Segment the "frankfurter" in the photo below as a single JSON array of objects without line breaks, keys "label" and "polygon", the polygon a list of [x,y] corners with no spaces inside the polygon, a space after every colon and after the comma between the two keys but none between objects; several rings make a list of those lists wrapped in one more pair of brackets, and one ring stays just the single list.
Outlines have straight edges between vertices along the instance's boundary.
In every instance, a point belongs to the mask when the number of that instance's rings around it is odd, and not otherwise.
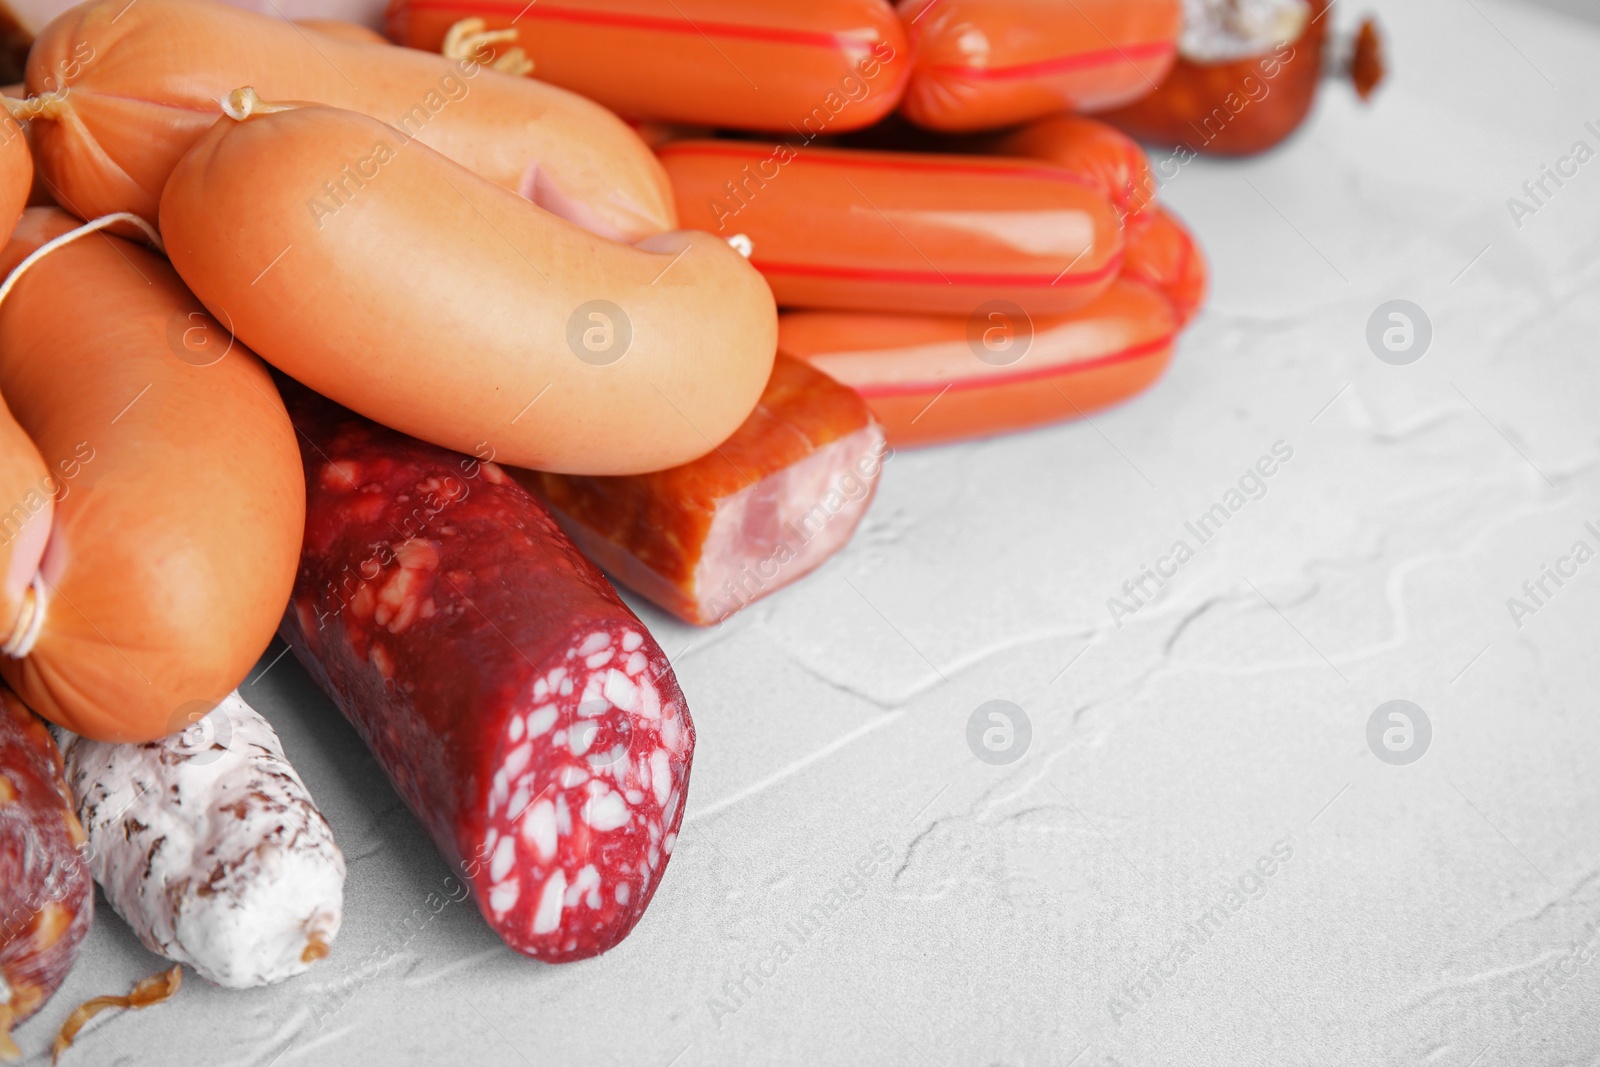
[{"label": "frankfurter", "polygon": [[[1307,118],[1326,68],[1331,0],[1269,0],[1251,5],[1237,5],[1228,0],[1199,0],[1180,40],[1180,58],[1155,91],[1102,117],[1138,139],[1189,154],[1246,155],[1263,152],[1286,139]],[[1337,72],[1351,77],[1360,100],[1366,101],[1383,76],[1381,46],[1371,19],[1361,25],[1348,64]]]},{"label": "frankfurter", "polygon": [[998,128],[1064,110],[1096,112],[1128,103],[1153,90],[1173,64],[1183,11],[1176,0],[904,0],[898,6],[916,59],[901,111],[914,123],[947,132]]},{"label": "frankfurter", "polygon": [[[275,111],[218,122],[175,169],[161,199],[161,228],[173,263],[195,292],[268,361],[311,387],[391,427],[468,452],[490,442],[505,462],[571,473],[636,473],[697,459],[733,432],[755,405],[771,368],[776,325],[771,293],[739,254],[709,233],[660,234],[633,248],[599,239],[472,174],[422,145],[397,146],[394,131],[367,116],[315,105]],[[318,198],[323,182],[346,160],[368,176],[345,203]],[[327,299],[352,277],[383,298],[329,306]]]},{"label": "frankfurter", "polygon": [[[54,516],[51,536],[18,618],[0,622],[9,635],[0,673],[38,713],[96,741],[148,741],[173,731],[176,714],[197,702],[214,705],[242,680],[268,642],[292,584],[303,522],[303,496],[292,429],[266,369],[195,302],[165,260],[128,240],[95,233],[34,260],[0,304],[0,392],[54,474]],[[30,208],[0,258],[0,273],[9,273],[27,256],[77,224],[57,209]]]},{"label": "frankfurter", "polygon": [[341,923],[345,862],[329,826],[286,757],[271,724],[234,692],[209,711],[197,704],[185,729],[142,745],[95,742],[58,729],[69,788],[88,838],[91,870],[111,906],[150,951],[193,967],[203,978],[232,989],[273,983],[301,973],[327,954]]},{"label": "frankfurter", "polygon": [[[600,106],[554,86],[488,71],[472,59],[455,60],[391,46],[332,39],[279,19],[238,10],[212,0],[90,0],[50,24],[35,43],[28,65],[29,113],[34,114],[37,161],[65,207],[86,219],[125,210],[154,221],[161,189],[176,162],[215,120],[217,100],[241,85],[252,84],[269,98],[314,101],[351,109],[392,124],[401,144],[413,139],[443,153],[486,179],[597,233],[630,242],[673,227],[670,191],[655,159],[627,126]],[[332,189],[348,186],[349,176],[336,165],[316,182]]]},{"label": "frankfurter", "polygon": [[871,501],[887,448],[883,431],[860,396],[803,362],[779,356],[759,404],[736,433],[707,456],[670,470],[629,477],[577,477],[511,469],[511,475],[542,497],[573,541],[612,577],[688,623],[709,626],[813,571],[847,542]]},{"label": "frankfurter", "polygon": [[62,758],[45,725],[6,687],[0,684],[0,1061],[20,1058],[20,1051],[10,1036],[12,1027],[30,1017],[56,992],[72,966],[92,922],[94,895],[84,848],[86,836],[73,811],[63,774]]},{"label": "frankfurter", "polygon": [[349,719],[449,863],[461,872],[489,926],[514,950],[552,963],[591,957],[616,945],[637,924],[659,883],[681,822],[694,743],[692,720],[665,655],[596,569],[566,539],[542,505],[495,464],[435,447],[371,423],[299,388],[287,388],[292,415],[301,434],[309,505],[302,567],[281,632],[312,677]]},{"label": "frankfurter", "polygon": [[1103,191],[1125,219],[1138,214],[1153,202],[1157,189],[1145,152],[1135,141],[1106,123],[1082,116],[1063,114],[1044,118],[987,142],[985,149],[999,155],[1038,159],[1071,172]]},{"label": "frankfurter", "polygon": [[968,318],[828,312],[790,312],[780,317],[779,351],[805,360],[862,394],[886,429],[890,443],[896,447],[939,443],[1014,431],[1085,414],[1131,396],[1155,380],[1169,363],[1177,326],[1175,314],[1165,297],[1142,283],[1121,279],[1092,304],[1066,315],[1033,319],[1014,310],[997,309]]},{"label": "frankfurter", "polygon": [[673,184],[684,225],[722,234],[743,233],[753,242],[752,264],[766,277],[780,306],[965,314],[989,299],[1010,299],[1034,314],[1059,313],[1090,302],[1109,285],[1121,266],[1122,236],[1116,212],[1105,195],[1068,172],[1041,163],[978,157],[777,146],[719,141],[669,143],[659,153]]},{"label": "frankfurter", "polygon": [[415,48],[437,51],[453,24],[466,17],[481,17],[489,30],[518,29],[517,43],[533,62],[537,78],[580,93],[627,116],[741,129],[839,131],[871,125],[899,104],[910,73],[909,49],[900,21],[887,0],[680,0],[667,6],[655,0],[564,0],[533,5],[512,0],[392,0],[386,25],[390,38]]},{"label": "frankfurter", "polygon": [[1124,261],[1123,277],[1147,283],[1167,297],[1173,308],[1180,327],[1186,325],[1198,311],[1207,294],[1209,278],[1205,259],[1193,237],[1174,215],[1161,206],[1153,205],[1147,210],[1126,220],[1127,248]]}]

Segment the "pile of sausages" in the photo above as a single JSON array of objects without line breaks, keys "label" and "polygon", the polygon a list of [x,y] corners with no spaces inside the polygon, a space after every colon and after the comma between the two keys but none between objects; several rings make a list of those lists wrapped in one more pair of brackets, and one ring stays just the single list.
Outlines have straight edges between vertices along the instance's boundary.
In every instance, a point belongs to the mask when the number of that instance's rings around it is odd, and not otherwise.
[{"label": "pile of sausages", "polygon": [[[328,956],[341,924],[345,858],[270,726],[237,691],[276,633],[355,728],[507,946],[547,962],[593,957],[628,935],[657,889],[683,818],[696,731],[667,657],[606,576],[689,623],[711,626],[817,568],[851,538],[893,447],[948,442],[1066,419],[1127,398],[1157,379],[1207,290],[1206,264],[1187,230],[1161,205],[1145,151],[1093,111],[1140,131],[1197,103],[1190,70],[1269,61],[1286,70],[1323,7],[1315,0],[748,0],[392,0],[383,26],[287,20],[208,0],[89,0],[41,26],[27,51],[25,84],[8,88],[0,157],[0,616],[0,1043],[59,986],[90,923],[93,881],[148,948],[224,987],[276,983]],[[1272,143],[1296,124],[1219,102],[1234,130],[1272,120],[1250,144]]]}]

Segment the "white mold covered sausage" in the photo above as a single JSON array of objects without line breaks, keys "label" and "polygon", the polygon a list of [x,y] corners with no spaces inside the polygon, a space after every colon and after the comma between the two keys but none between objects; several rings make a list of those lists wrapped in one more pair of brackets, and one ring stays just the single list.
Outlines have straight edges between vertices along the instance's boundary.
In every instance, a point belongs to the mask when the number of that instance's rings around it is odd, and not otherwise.
[{"label": "white mold covered sausage", "polygon": [[111,905],[151,951],[192,967],[207,980],[232,989],[273,983],[303,972],[326,954],[341,925],[345,862],[329,827],[286,757],[273,727],[235,692],[181,733],[143,744],[98,743],[57,728],[72,796],[89,838],[92,873]]}]

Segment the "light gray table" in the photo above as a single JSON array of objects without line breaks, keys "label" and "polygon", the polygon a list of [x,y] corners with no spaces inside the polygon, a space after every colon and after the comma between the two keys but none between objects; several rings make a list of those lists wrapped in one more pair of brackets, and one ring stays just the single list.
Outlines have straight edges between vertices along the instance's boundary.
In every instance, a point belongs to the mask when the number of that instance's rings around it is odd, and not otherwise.
[{"label": "light gray table", "polygon": [[[1031,1065],[1311,1064],[1487,1067],[1592,1063],[1600,1053],[1600,718],[1596,714],[1597,559],[1515,621],[1507,601],[1600,527],[1600,159],[1586,164],[1518,227],[1506,202],[1581,140],[1600,150],[1600,30],[1542,9],[1487,0],[1390,0],[1379,7],[1397,73],[1370,110],[1335,86],[1301,138],[1251,163],[1191,162],[1163,193],[1204,238],[1216,291],[1162,383],[1128,406],[1042,433],[894,456],[873,512],[847,552],[805,583],[707,633],[640,611],[674,661],[700,731],[686,830],[652,909],[626,944],[596,962],[549,968],[513,956],[464,905],[408,930],[403,923],[448,872],[355,737],[288,658],[252,687],[337,831],[351,864],[345,925],[330,961],[280,988],[230,994],[193,977],[173,1004],[95,1024],[68,1063],[730,1066],[771,1063]],[[1149,603],[1116,624],[1107,605],[1280,440],[1294,454]],[[78,999],[124,988],[158,966],[107,909],[65,989],[20,1039],[37,1051]],[[1396,298],[1416,303],[1432,323],[1431,347],[1411,365],[1381,363],[1365,339],[1374,310]],[[968,718],[989,700],[1014,701],[1032,724],[1026,752],[1007,766],[980,761],[967,744]],[[1413,701],[1432,726],[1394,766],[1369,746],[1368,719],[1389,700]]]}]

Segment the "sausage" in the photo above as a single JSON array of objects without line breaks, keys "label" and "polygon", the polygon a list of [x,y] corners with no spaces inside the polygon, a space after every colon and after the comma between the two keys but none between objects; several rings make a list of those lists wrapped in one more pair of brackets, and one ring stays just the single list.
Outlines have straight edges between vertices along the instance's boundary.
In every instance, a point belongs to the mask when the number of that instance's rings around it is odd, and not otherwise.
[{"label": "sausage", "polygon": [[1206,261],[1192,236],[1176,217],[1163,207],[1153,204],[1149,209],[1128,219],[1123,277],[1147,283],[1167,297],[1173,308],[1180,326],[1187,325],[1202,305],[1207,294],[1209,281]]},{"label": "sausage", "polygon": [[408,46],[436,51],[457,19],[480,16],[490,30],[517,29],[516,43],[531,57],[537,78],[575,91],[630,117],[745,129],[790,131],[791,127],[836,132],[868,126],[895,109],[910,75],[909,51],[901,22],[887,0],[674,0],[560,0],[529,5],[525,0],[393,0],[386,26],[391,38]]},{"label": "sausage", "polygon": [[22,614],[31,594],[30,587],[50,539],[56,495],[65,491],[52,468],[47,466],[36,445],[0,397],[0,627],[8,626]]},{"label": "sausage", "polygon": [[790,312],[780,317],[779,351],[805,360],[862,394],[884,426],[893,447],[934,444],[1019,430],[1083,414],[1127,398],[1157,379],[1170,360],[1177,323],[1168,300],[1147,285],[1121,278],[1093,304],[1066,315],[1034,319],[1014,309],[995,308],[969,318],[826,312]]},{"label": "sausage", "polygon": [[1180,0],[902,0],[899,7],[916,59],[901,111],[919,125],[950,132],[998,128],[1064,110],[1091,112],[1117,107],[1152,91],[1173,64],[1182,18]]},{"label": "sausage", "polygon": [[[85,219],[127,210],[154,222],[161,188],[180,157],[215,120],[217,100],[240,85],[253,85],[269,98],[320,102],[361,112],[393,124],[403,142],[415,138],[483,177],[589,229],[618,240],[638,240],[674,226],[670,191],[655,159],[625,124],[596,104],[554,86],[484,70],[477,62],[309,34],[292,23],[203,0],[90,0],[50,24],[35,43],[28,64],[29,109],[35,116],[37,161],[67,208]],[[316,182],[352,189],[351,179],[336,166]]]},{"label": "sausage", "polygon": [[[26,196],[26,206],[55,206],[55,201],[43,176],[33,164],[31,123],[24,121],[18,124],[27,148],[27,159],[26,166],[31,176],[29,189]],[[26,94],[26,87],[22,82],[0,87],[0,95],[9,98],[7,106],[23,106],[20,101]],[[13,165],[17,167],[23,166],[20,156],[13,156]],[[9,237],[9,228],[6,232]]]},{"label": "sausage", "polygon": [[1010,299],[1036,315],[1063,312],[1092,301],[1115,277],[1121,266],[1122,236],[1115,210],[1105,195],[1063,170],[1040,163],[982,157],[815,148],[709,141],[671,143],[659,151],[675,189],[684,225],[722,234],[745,233],[753,244],[752,264],[765,276],[781,306],[967,315],[986,300]]},{"label": "sausage", "polygon": [[349,719],[446,859],[461,872],[491,928],[515,951],[552,963],[587,958],[612,948],[635,926],[656,889],[680,827],[694,741],[692,721],[666,657],[595,567],[571,545],[539,502],[494,463],[440,449],[376,425],[301,390],[289,390],[290,409],[301,434],[309,504],[303,560],[282,633],[312,677]]},{"label": "sausage", "polygon": [[329,826],[286,757],[273,727],[234,691],[212,709],[194,705],[187,729],[144,744],[100,743],[58,730],[69,786],[89,841],[91,870],[111,906],[150,951],[192,967],[207,980],[232,989],[273,983],[300,973],[327,954],[341,923],[345,862]]},{"label": "sausage", "polygon": [[[1180,152],[1180,159],[1198,154],[1237,156],[1256,154],[1279,144],[1305,121],[1324,73],[1324,55],[1328,50],[1328,11],[1332,0],[1281,0],[1255,5],[1271,17],[1260,25],[1234,25],[1243,15],[1231,5],[1205,0],[1199,6],[1204,14],[1185,28],[1178,62],[1153,93],[1102,116],[1134,137]],[[1361,25],[1348,71],[1360,98],[1365,101],[1383,76],[1381,47],[1371,19]]]},{"label": "sausage", "polygon": [[62,758],[45,725],[25,707],[14,692],[0,684],[0,918],[0,1059],[17,1059],[21,1053],[10,1036],[12,1028],[35,1013],[59,988],[74,962],[93,919],[93,885],[84,855],[85,835],[73,811],[63,776]]},{"label": "sausage", "polygon": [[[356,113],[313,105],[279,111],[219,122],[175,169],[162,197],[161,226],[173,264],[199,297],[270,363],[324,394],[396,429],[467,452],[491,437],[506,462],[569,473],[636,473],[688,462],[731,434],[754,406],[770,371],[777,324],[771,294],[749,264],[723,241],[702,232],[659,235],[632,249],[585,232],[466,171],[421,144],[396,148],[392,129]],[[347,208],[318,191],[348,161],[366,160],[370,174]],[[358,277],[368,297],[348,302],[332,296]],[[427,248],[425,268],[412,257]]]},{"label": "sausage", "polygon": [[[122,238],[93,234],[37,258],[0,305],[0,390],[43,457],[56,485],[52,534],[19,618],[0,622],[10,636],[0,671],[29,705],[50,721],[95,740],[143,742],[172,732],[176,713],[195,702],[214,705],[242,680],[268,643],[292,585],[303,520],[303,495],[291,425],[264,366],[203,311],[164,259]],[[56,209],[31,208],[0,258],[0,272],[9,273],[25,256],[73,228],[76,221]]]},{"label": "sausage", "polygon": [[512,475],[543,498],[572,540],[612,577],[688,623],[709,626],[812,571],[846,543],[870,504],[887,448],[883,431],[860,396],[803,362],[780,356],[758,405],[739,430],[713,453],[671,470],[629,477],[580,477],[512,470]]},{"label": "sausage", "polygon": [[1000,155],[1039,159],[1068,171],[1097,187],[1109,197],[1124,220],[1141,212],[1154,201],[1157,189],[1145,152],[1136,142],[1110,125],[1087,117],[1065,114],[1046,117],[988,142],[986,149]]},{"label": "sausage", "polygon": [[22,126],[8,115],[0,115],[0,225],[7,237],[13,231],[30,196],[34,182],[34,171],[31,152]]},{"label": "sausage", "polygon": [[293,20],[296,25],[333,37],[352,42],[387,45],[392,43],[376,30],[362,24],[330,18],[304,18]]}]

